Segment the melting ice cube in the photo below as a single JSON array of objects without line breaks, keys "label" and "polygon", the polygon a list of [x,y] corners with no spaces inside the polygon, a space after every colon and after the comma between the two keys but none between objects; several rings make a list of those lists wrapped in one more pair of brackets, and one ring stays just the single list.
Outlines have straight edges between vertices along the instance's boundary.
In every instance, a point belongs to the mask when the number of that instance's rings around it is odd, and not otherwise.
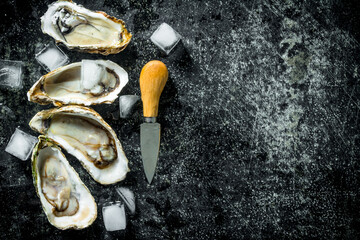
[{"label": "melting ice cube", "polygon": [[35,57],[36,59],[43,68],[48,71],[51,71],[68,63],[69,62],[69,58],[67,56],[63,51],[53,44],[48,44],[41,50],[37,53],[36,53]]},{"label": "melting ice cube", "polygon": [[125,212],[124,205],[119,202],[112,202],[104,204],[104,205],[102,209],[104,224],[107,231],[111,231],[124,230],[126,227],[126,217]]},{"label": "melting ice cube", "polygon": [[18,89],[22,87],[22,67],[23,63],[20,61],[0,60],[0,85],[6,88],[7,87]]},{"label": "melting ice cube", "polygon": [[17,128],[11,137],[9,142],[5,150],[5,151],[18,158],[24,161],[28,159],[33,148],[37,142],[37,138],[24,132]]},{"label": "melting ice cube", "polygon": [[135,198],[134,193],[129,189],[124,187],[120,187],[116,189],[117,192],[120,196],[127,206],[131,213],[132,214],[136,213],[135,212]]},{"label": "melting ice cube", "polygon": [[168,55],[171,51],[177,44],[180,40],[181,37],[172,27],[165,23],[162,23],[152,35],[150,39],[157,46]]},{"label": "melting ice cube", "polygon": [[119,97],[119,101],[120,117],[123,118],[127,118],[130,116],[134,109],[136,105],[136,104],[140,99],[140,97],[136,95],[123,95]]},{"label": "melting ice cube", "polygon": [[101,82],[103,79],[107,77],[107,72],[105,69],[105,67],[99,64],[92,60],[82,60],[81,71],[81,88],[83,93],[91,91],[90,92],[95,95],[100,93],[104,90],[102,85]]}]

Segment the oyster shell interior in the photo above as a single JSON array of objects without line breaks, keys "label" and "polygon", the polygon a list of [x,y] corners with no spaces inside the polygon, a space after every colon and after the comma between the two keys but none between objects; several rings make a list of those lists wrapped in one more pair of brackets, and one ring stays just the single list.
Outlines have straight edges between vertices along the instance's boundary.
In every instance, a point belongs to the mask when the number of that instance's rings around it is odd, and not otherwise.
[{"label": "oyster shell interior", "polygon": [[106,55],[112,53],[117,53],[125,48],[130,41],[131,35],[126,29],[123,21],[110,16],[103,12],[99,11],[95,12],[87,9],[70,1],[58,1],[48,6],[50,7],[41,19],[43,32],[50,35],[58,42],[62,42],[70,49],[74,48],[93,53],[100,53]]},{"label": "oyster shell interior", "polygon": [[47,132],[47,136],[51,138],[60,138],[68,144],[82,152],[88,161],[92,162],[96,168],[102,169],[106,167],[114,161],[117,157],[115,142],[110,133],[97,122],[91,119],[79,116],[75,117],[73,115],[65,114],[57,114],[50,120]]},{"label": "oyster shell interior", "polygon": [[110,69],[106,67],[102,68],[102,75],[100,80],[98,84],[89,88],[84,88],[84,86],[81,82],[81,64],[75,64],[71,67],[62,71],[58,71],[58,74],[50,75],[44,83],[43,88],[50,98],[67,98],[80,99],[84,101],[90,101],[95,98],[101,94],[105,94],[115,89],[115,87],[119,85],[119,77]]},{"label": "oyster shell interior", "polygon": [[124,179],[128,171],[128,161],[122,149],[120,142],[115,133],[107,123],[102,119],[100,115],[93,110],[89,108],[77,106],[66,106],[64,107],[51,109],[42,111],[36,114],[30,122],[30,127],[39,132],[46,135],[46,137],[52,140],[78,159],[93,178],[98,182],[102,184],[112,184]]},{"label": "oyster shell interior", "polygon": [[63,40],[69,44],[74,45],[110,45],[117,43],[115,42],[121,41],[117,25],[110,21],[104,21],[103,19],[94,17],[80,13],[73,9],[72,10],[69,6],[65,6],[57,9],[53,16],[52,20],[52,24],[54,24]]},{"label": "oyster shell interior", "polygon": [[115,100],[122,89],[128,83],[128,75],[126,71],[118,65],[108,60],[84,60],[81,62],[73,63],[57,69],[41,77],[28,92],[28,99],[31,101],[42,104],[52,103],[56,106],[59,106],[67,104],[76,104],[88,106],[93,104],[106,103],[111,103]]},{"label": "oyster shell interior", "polygon": [[[78,212],[79,208],[79,201],[75,195],[72,186],[69,175],[64,166],[56,154],[50,154],[45,157],[41,155],[40,157],[42,158],[44,162],[40,170],[41,176],[41,189],[46,199],[53,207],[53,213],[56,217],[67,216],[72,216]],[[44,149],[41,153],[51,151],[49,146],[49,149]]]},{"label": "oyster shell interior", "polygon": [[50,223],[60,229],[66,229],[70,228],[81,229],[87,227],[96,219],[97,213],[97,207],[94,199],[73,168],[69,164],[67,160],[58,147],[51,141],[43,136],[39,136],[39,141],[33,151],[32,164],[34,184],[41,201],[41,203]]}]

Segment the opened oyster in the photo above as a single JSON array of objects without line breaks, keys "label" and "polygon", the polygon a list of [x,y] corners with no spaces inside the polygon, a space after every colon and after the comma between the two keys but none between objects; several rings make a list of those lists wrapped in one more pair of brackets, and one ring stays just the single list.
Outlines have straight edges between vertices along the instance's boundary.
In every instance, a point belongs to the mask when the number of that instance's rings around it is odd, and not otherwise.
[{"label": "opened oyster", "polygon": [[35,102],[41,104],[47,104],[52,103],[56,106],[71,104],[85,105],[86,106],[103,103],[111,103],[115,100],[122,89],[128,83],[128,75],[126,71],[114,62],[107,60],[84,60],[81,62],[73,63],[59,68],[41,77],[32,87],[27,94],[29,101]]},{"label": "opened oyster", "polygon": [[126,29],[123,21],[114,17],[110,16],[105,13],[100,11],[94,12],[74,3],[70,0],[60,0],[50,5],[46,13],[41,18],[41,23],[42,31],[55,39],[57,43],[61,42],[70,49],[77,49],[91,53],[99,53],[105,55],[118,53],[124,49],[130,41],[131,35]]},{"label": "opened oyster", "polygon": [[102,119],[100,115],[93,110],[89,108],[77,106],[66,106],[64,107],[41,111],[33,117],[29,124],[31,128],[45,135],[78,159],[93,178],[93,179],[102,184],[110,184],[115,183],[124,179],[128,171],[128,161],[122,149],[122,147],[115,133],[107,123]]},{"label": "opened oyster", "polygon": [[40,198],[43,209],[50,223],[60,229],[67,229],[72,228],[77,229],[81,229],[91,225],[97,216],[97,207],[94,199],[73,168],[69,164],[66,158],[58,147],[51,141],[44,136],[39,136],[39,141],[33,151],[32,158],[32,165],[33,179],[37,194]]}]

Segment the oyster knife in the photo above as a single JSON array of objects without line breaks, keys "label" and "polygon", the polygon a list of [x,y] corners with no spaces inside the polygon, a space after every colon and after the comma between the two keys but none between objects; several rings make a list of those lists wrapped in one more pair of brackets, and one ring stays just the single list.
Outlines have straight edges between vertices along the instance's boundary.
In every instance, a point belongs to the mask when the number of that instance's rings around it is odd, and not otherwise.
[{"label": "oyster knife", "polygon": [[143,114],[145,122],[140,125],[140,143],[143,166],[148,183],[151,184],[153,178],[155,173],[158,158],[160,143],[160,124],[155,122],[158,115],[158,107],[161,94],[168,78],[168,71],[166,65],[160,61],[154,60],[147,63],[143,68],[140,75],[140,83],[141,97],[143,104]]}]

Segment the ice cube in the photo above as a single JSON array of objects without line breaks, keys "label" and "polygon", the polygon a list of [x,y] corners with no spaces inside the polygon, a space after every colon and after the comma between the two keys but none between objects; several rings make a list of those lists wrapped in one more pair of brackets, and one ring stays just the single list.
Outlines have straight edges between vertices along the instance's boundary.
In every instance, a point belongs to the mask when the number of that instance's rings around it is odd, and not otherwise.
[{"label": "ice cube", "polygon": [[18,158],[24,161],[28,159],[33,148],[37,142],[37,138],[24,132],[18,128],[16,128],[16,129],[12,136],[11,137],[9,142],[5,150],[5,151]]},{"label": "ice cube", "polygon": [[15,89],[20,89],[22,86],[22,68],[23,64],[21,61],[1,60],[0,61],[0,85],[5,88],[9,87]]},{"label": "ice cube", "polygon": [[35,58],[44,69],[48,71],[51,71],[60,67],[68,63],[69,59],[65,53],[55,45],[51,43],[47,45],[41,50],[37,53],[35,54]]},{"label": "ice cube", "polygon": [[125,212],[124,205],[119,202],[112,202],[104,204],[104,205],[102,209],[104,224],[107,231],[113,231],[124,230],[126,227],[126,217]]},{"label": "ice cube", "polygon": [[127,118],[130,116],[134,109],[136,105],[136,104],[140,99],[140,97],[136,95],[123,95],[119,97],[119,101],[120,117],[123,118]]},{"label": "ice cube", "polygon": [[120,187],[116,189],[117,192],[120,196],[127,206],[131,213],[132,214],[136,213],[135,212],[135,198],[134,193],[129,189],[124,187]]},{"label": "ice cube", "polygon": [[107,72],[103,66],[99,64],[92,60],[82,60],[81,71],[81,86],[82,92],[89,92],[89,91],[94,94],[97,94],[103,91],[103,87],[101,86],[101,82],[105,77],[106,79]]},{"label": "ice cube", "polygon": [[152,35],[150,39],[157,46],[168,55],[171,51],[177,44],[180,40],[181,37],[172,27],[165,23],[162,23]]}]

